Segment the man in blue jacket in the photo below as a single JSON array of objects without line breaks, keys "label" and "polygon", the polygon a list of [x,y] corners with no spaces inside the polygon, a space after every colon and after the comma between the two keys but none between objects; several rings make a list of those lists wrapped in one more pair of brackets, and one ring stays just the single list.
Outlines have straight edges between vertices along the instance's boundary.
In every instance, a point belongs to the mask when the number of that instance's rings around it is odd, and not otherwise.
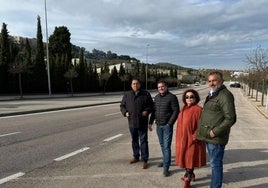
[{"label": "man in blue jacket", "polygon": [[132,142],[133,157],[130,161],[130,165],[139,161],[139,157],[141,156],[142,166],[143,169],[146,169],[148,165],[147,162],[149,157],[148,136],[148,115],[152,112],[153,108],[153,101],[151,96],[149,92],[141,89],[141,81],[137,78],[133,78],[131,84],[131,90],[125,93],[123,97],[120,105],[120,109],[123,116],[127,117],[128,121],[130,134],[131,134]]},{"label": "man in blue jacket", "polygon": [[149,125],[149,130],[152,131],[152,125],[154,121],[154,119],[157,126],[157,128],[156,129],[163,157],[162,156],[163,161],[157,166],[162,167],[163,167],[163,173],[164,177],[166,177],[170,175],[169,169],[171,162],[171,147],[173,132],[173,125],[177,119],[180,110],[178,100],[176,96],[170,92],[169,92],[168,88],[167,83],[163,81],[159,81],[157,85],[158,91],[159,93],[155,96],[154,101],[154,110],[150,118]]}]

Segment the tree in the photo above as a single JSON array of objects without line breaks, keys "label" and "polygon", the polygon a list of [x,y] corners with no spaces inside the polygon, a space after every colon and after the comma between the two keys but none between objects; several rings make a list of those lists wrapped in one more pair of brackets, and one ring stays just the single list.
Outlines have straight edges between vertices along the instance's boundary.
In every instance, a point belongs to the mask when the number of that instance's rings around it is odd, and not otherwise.
[{"label": "tree", "polygon": [[28,38],[26,38],[26,39],[23,43],[20,49],[19,54],[23,54],[23,61],[27,66],[28,68],[26,72],[28,73],[22,75],[23,79],[22,85],[24,92],[32,92],[33,88],[33,69],[32,71],[33,67],[34,58],[32,56],[32,48],[31,46]]},{"label": "tree", "polygon": [[134,68],[132,74],[135,78],[136,77],[140,76],[140,64],[141,63],[137,62],[134,64]]},{"label": "tree", "polygon": [[90,62],[92,69],[92,73],[90,68],[89,70],[90,72],[90,90],[93,91],[99,91],[100,87],[99,74],[98,76],[96,64],[95,64],[93,68],[92,62],[91,64]]},{"label": "tree", "polygon": [[93,57],[96,59],[106,59],[106,53],[102,51],[95,49],[93,49],[92,52]]},{"label": "tree", "polygon": [[268,50],[263,49],[261,46],[258,46],[257,48],[253,50],[250,54],[246,56],[246,60],[248,64],[251,68],[251,70],[249,70],[248,84],[251,85],[252,88],[254,88],[254,85],[258,85],[260,82],[264,83],[267,81],[268,69]]},{"label": "tree", "polygon": [[106,55],[107,59],[109,60],[116,59],[117,58],[117,54],[115,53],[110,52],[112,51],[108,51]]},{"label": "tree", "polygon": [[25,58],[26,64],[31,65],[32,63],[32,59],[31,61],[32,55],[31,50],[31,46],[30,46],[28,38],[26,38],[26,43],[24,48],[23,51],[25,55]]},{"label": "tree", "polygon": [[85,49],[83,48],[81,48],[79,53],[79,57],[78,70],[79,77],[78,81],[79,79],[80,90],[82,91],[86,91],[87,87],[87,83],[86,80],[87,76],[87,72],[85,63],[84,54]]},{"label": "tree", "polygon": [[123,66],[121,62],[120,66],[119,71],[118,75],[119,73],[119,77],[121,77],[125,75],[126,73],[124,66]]},{"label": "tree", "polygon": [[[22,75],[23,73],[27,73],[31,67],[31,65],[27,63],[27,56],[21,52],[21,54],[20,52],[16,58],[15,62],[10,64],[9,66],[9,70],[8,71],[12,74],[18,74],[19,88],[20,98],[23,98],[22,81]],[[26,57],[25,59],[24,61],[24,57]]]},{"label": "tree", "polygon": [[68,79],[70,82],[70,86],[71,96],[73,96],[73,79],[79,76],[78,75],[78,74],[73,67],[69,69],[64,75],[64,77]]},{"label": "tree", "polygon": [[47,91],[47,76],[45,59],[44,50],[43,38],[41,26],[40,16],[38,16],[37,19],[37,38],[36,45],[35,60],[33,64],[32,86],[33,89],[32,92],[43,92]]},{"label": "tree", "polygon": [[261,46],[258,46],[257,48],[253,50],[250,54],[246,56],[246,60],[248,64],[253,70],[258,71],[267,71],[268,67],[268,50],[263,49]]},{"label": "tree", "polygon": [[[118,75],[118,72],[115,65],[111,72],[111,77],[110,75],[109,83],[110,83],[108,88],[113,91],[119,91],[121,88],[121,81]],[[108,82],[107,80],[106,84],[106,86]]]},{"label": "tree", "polygon": [[0,54],[0,85],[1,91],[2,93],[7,92],[8,92],[8,67],[11,62],[10,47],[10,42],[8,34],[7,25],[4,23],[3,23],[1,31],[0,40],[0,45],[1,49]]},{"label": "tree", "polygon": [[66,55],[67,58],[65,63],[66,63],[65,67],[68,69],[70,64],[71,64],[72,55],[71,51],[72,53],[71,42],[70,44],[71,35],[67,27],[63,26],[59,26],[61,27],[55,27],[55,29],[53,33],[49,38],[49,46],[50,54],[52,57],[56,57],[57,55],[62,56],[62,55]]},{"label": "tree", "polygon": [[63,91],[66,85],[65,80],[63,77],[64,73],[68,71],[68,70],[71,66],[72,52],[71,54],[72,47],[71,49],[70,37],[71,35],[67,27],[63,26],[59,27],[55,27],[55,29],[53,33],[49,38],[49,47],[50,57],[51,63],[53,68],[51,76],[52,84],[54,86],[54,90],[57,91]]}]

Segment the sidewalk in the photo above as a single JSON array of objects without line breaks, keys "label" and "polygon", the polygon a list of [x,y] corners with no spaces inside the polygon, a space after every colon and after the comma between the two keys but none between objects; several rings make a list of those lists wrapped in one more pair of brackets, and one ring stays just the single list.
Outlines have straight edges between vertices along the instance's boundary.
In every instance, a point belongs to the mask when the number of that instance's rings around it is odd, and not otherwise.
[{"label": "sidewalk", "polygon": [[[244,98],[245,96],[255,108],[264,116],[268,119],[268,111],[266,107],[267,99],[267,95],[264,95],[264,101],[262,106],[260,98],[260,96],[256,98],[256,91],[254,91],[252,96],[250,95],[249,97],[248,92],[248,91],[241,90],[241,93],[242,91]],[[260,92],[259,95],[261,95]]]}]

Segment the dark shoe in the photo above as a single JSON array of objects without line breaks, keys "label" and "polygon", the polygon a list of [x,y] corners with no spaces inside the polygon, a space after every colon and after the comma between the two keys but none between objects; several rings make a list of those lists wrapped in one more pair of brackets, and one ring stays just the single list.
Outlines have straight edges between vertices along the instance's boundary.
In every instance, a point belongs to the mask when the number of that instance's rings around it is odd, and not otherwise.
[{"label": "dark shoe", "polygon": [[129,163],[131,164],[135,163],[139,161],[139,159],[134,158],[132,159],[131,159]]},{"label": "dark shoe", "polygon": [[163,173],[164,177],[166,177],[170,176],[170,172],[166,169],[164,169]]},{"label": "dark shoe", "polygon": [[162,162],[158,164],[157,167],[163,167],[163,162]]},{"label": "dark shoe", "polygon": [[141,164],[142,169],[147,169],[148,165],[147,162],[142,162],[142,166]]}]

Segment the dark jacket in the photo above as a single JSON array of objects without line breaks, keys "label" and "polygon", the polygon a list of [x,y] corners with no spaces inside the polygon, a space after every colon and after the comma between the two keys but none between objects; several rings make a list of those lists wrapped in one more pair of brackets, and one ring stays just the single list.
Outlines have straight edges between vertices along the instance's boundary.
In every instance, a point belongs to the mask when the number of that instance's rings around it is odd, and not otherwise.
[{"label": "dark jacket", "polygon": [[157,94],[154,99],[154,110],[151,115],[150,119],[149,124],[153,124],[154,120],[157,125],[167,125],[173,126],[178,116],[180,109],[177,97],[173,94],[168,91],[163,95]]},{"label": "dark jacket", "polygon": [[[199,123],[198,127],[197,136],[198,140],[203,140],[210,143],[215,144],[225,145],[228,143],[230,131],[231,128],[236,121],[236,114],[233,94],[223,85],[210,97],[207,97],[205,102]],[[211,138],[209,132],[213,130],[215,137]]]},{"label": "dark jacket", "polygon": [[149,92],[148,91],[140,90],[136,95],[134,91],[130,91],[125,93],[122,99],[120,106],[121,113],[125,116],[126,116],[126,112],[130,112],[129,113],[128,121],[129,127],[138,128],[145,127],[143,128],[148,128],[148,116],[142,116],[142,111],[147,111],[149,115],[152,112],[153,108],[153,101],[151,96]]}]

